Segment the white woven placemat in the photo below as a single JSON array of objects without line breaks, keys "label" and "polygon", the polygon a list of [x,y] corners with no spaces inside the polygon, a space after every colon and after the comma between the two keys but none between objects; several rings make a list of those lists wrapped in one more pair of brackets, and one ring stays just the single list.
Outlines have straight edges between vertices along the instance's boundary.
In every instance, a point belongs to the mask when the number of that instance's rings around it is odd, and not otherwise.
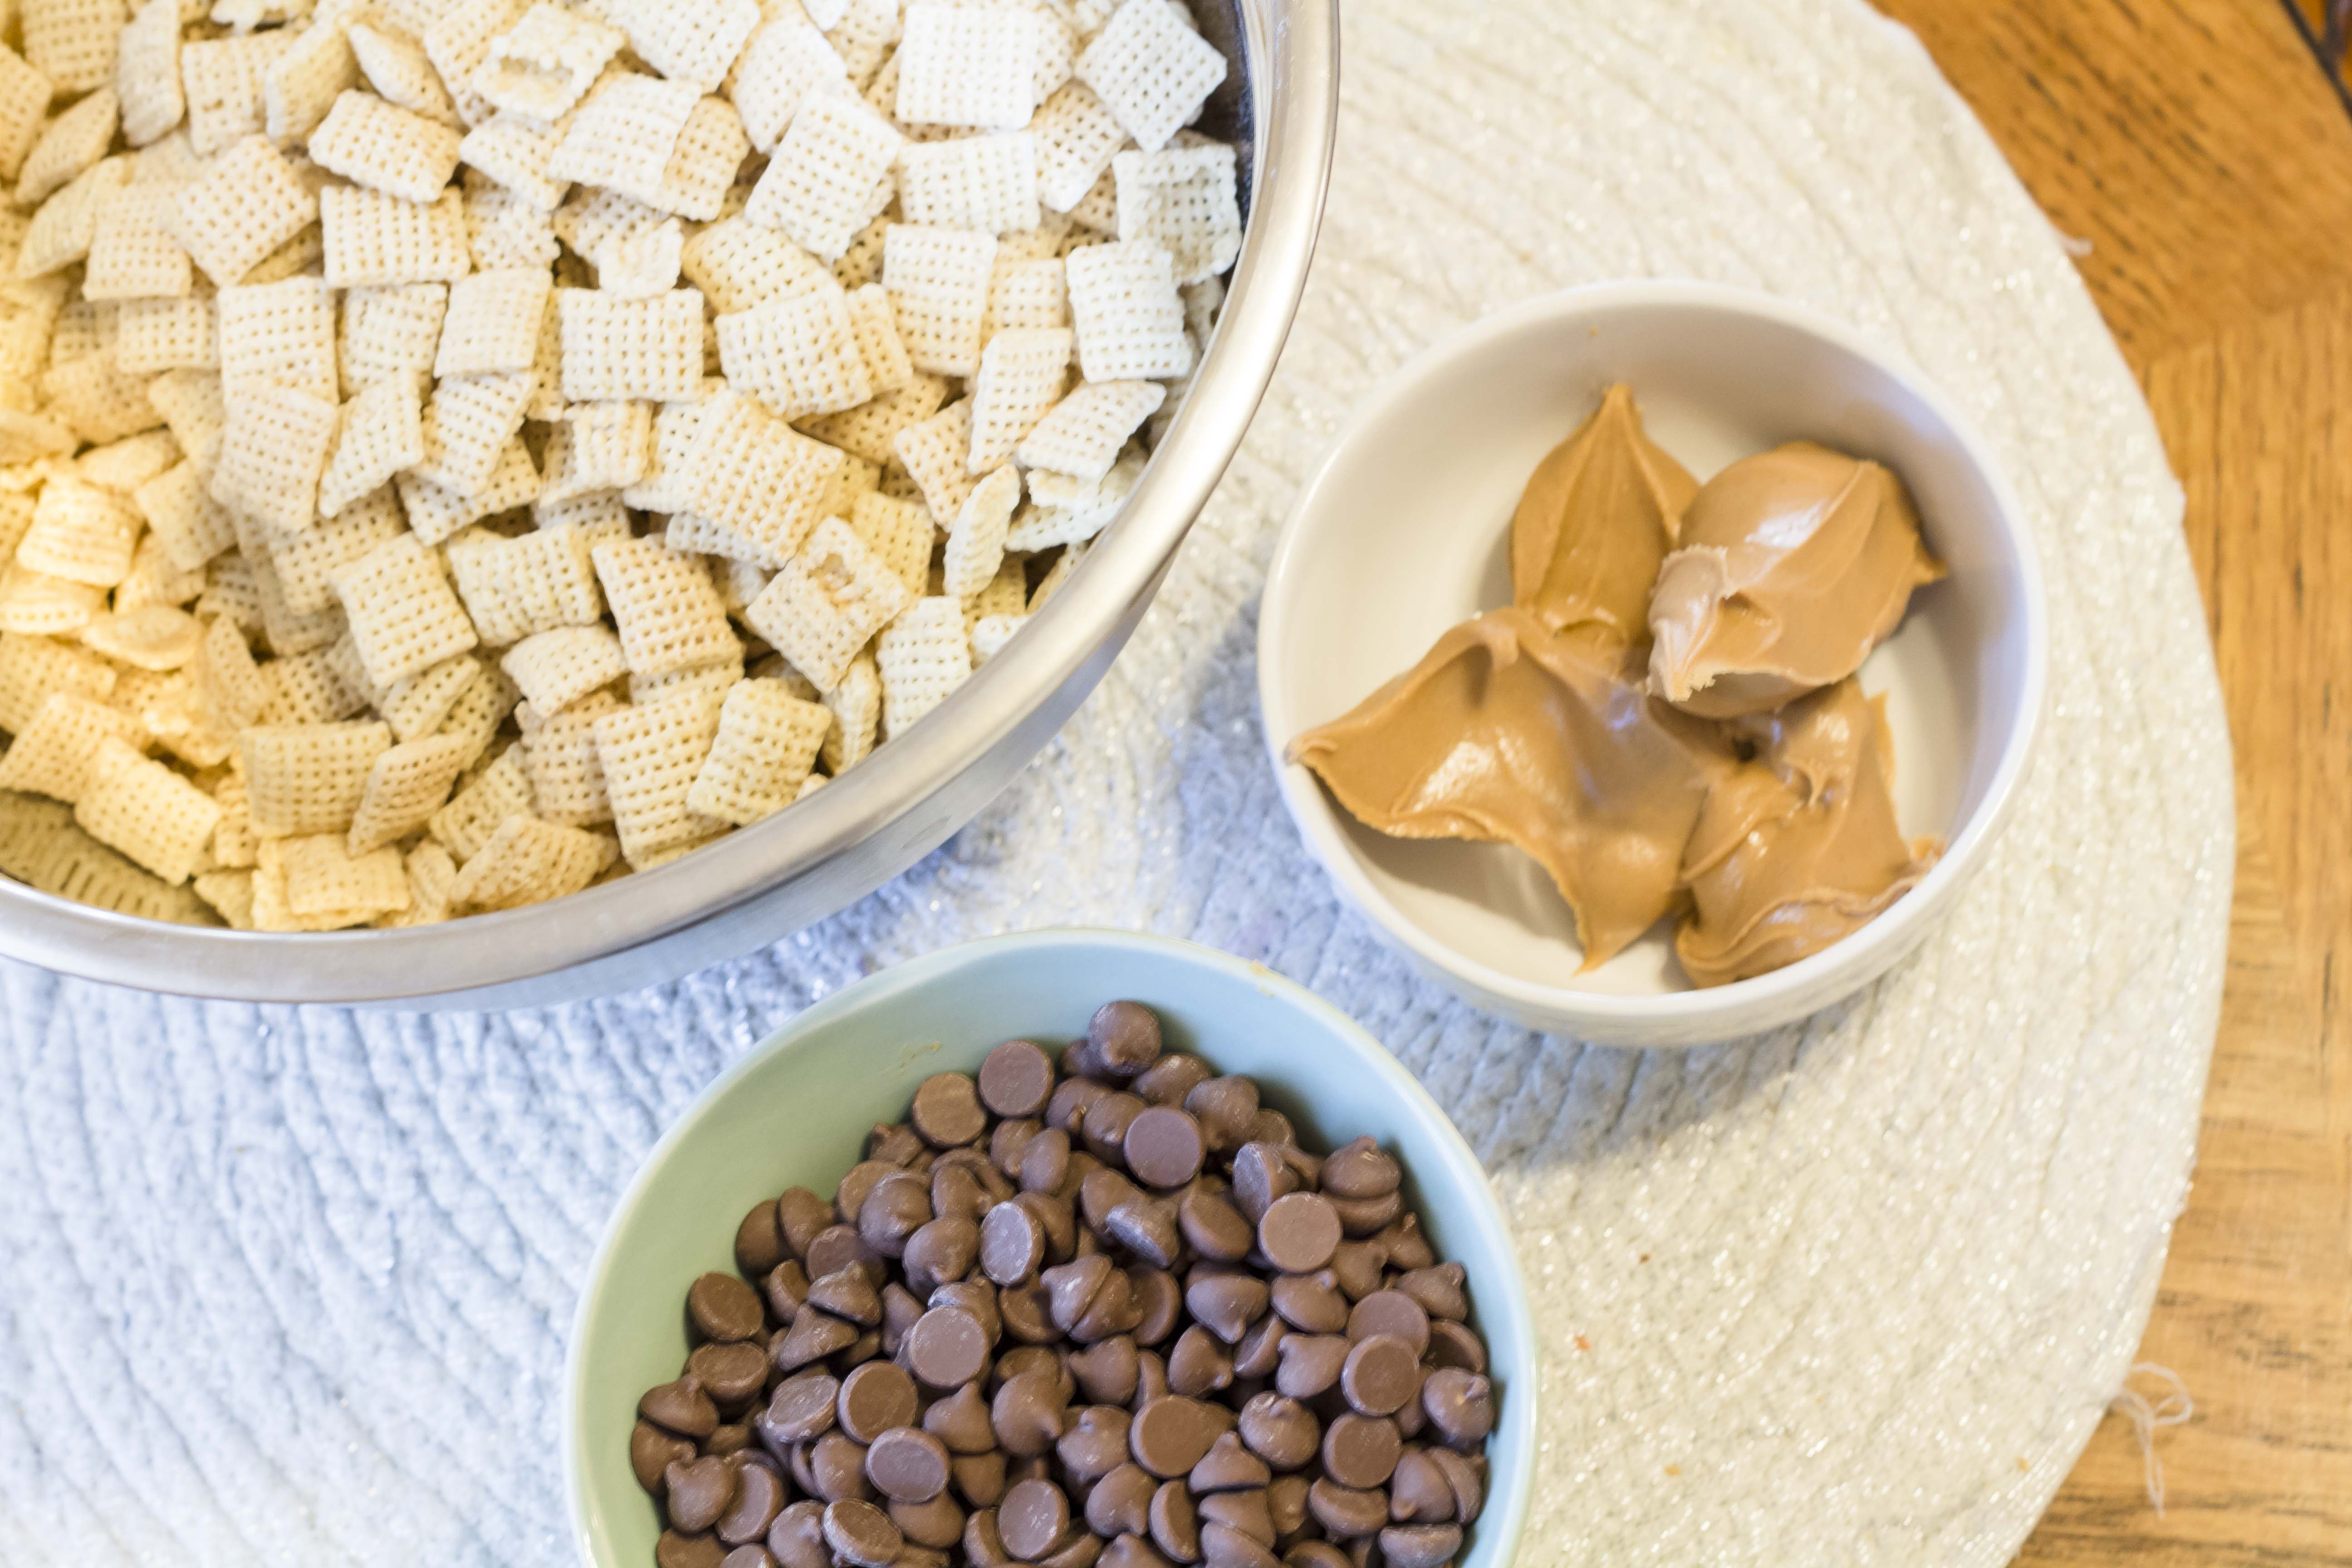
[{"label": "white woven placemat", "polygon": [[[898,958],[1005,928],[1082,920],[1185,933],[1268,963],[1346,1006],[1423,1077],[1489,1163],[1519,1226],[1548,1359],[1543,1469],[1523,1563],[1997,1563],[2009,1557],[2072,1463],[2137,1344],[2187,1175],[2219,994],[2233,837],[2228,745],[2170,477],[2138,394],[2046,223],[1916,46],[1855,0],[1347,0],[1344,130],[1321,258],[1284,369],[1248,445],[1129,653],[1067,733],[982,820],[897,885],[773,951],[663,991],[556,1013],[413,1018],[184,1005],[0,968],[0,1562],[551,1565],[569,1561],[556,1457],[562,1341],[602,1218],[640,1153],[710,1076],[801,1005]],[[1452,326],[1548,286],[1624,275],[1696,275],[1799,296],[1903,345],[1964,404],[2004,454],[2040,532],[2054,603],[2053,711],[2024,809],[1946,931],[1874,993],[1801,1028],[1736,1048],[1643,1056],[1508,1029],[1415,981],[1335,899],[1283,817],[1255,728],[1252,602],[1286,500],[1343,414],[1383,371]]]}]

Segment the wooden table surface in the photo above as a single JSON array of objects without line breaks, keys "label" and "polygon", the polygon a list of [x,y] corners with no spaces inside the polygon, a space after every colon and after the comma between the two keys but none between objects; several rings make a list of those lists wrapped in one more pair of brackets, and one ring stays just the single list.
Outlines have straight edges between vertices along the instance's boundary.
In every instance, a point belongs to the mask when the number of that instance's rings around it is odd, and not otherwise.
[{"label": "wooden table surface", "polygon": [[1920,36],[2062,232],[2090,241],[2081,271],[2144,386],[2188,496],[2186,531],[2208,608],[2236,748],[2240,845],[2228,981],[2193,1188],[2178,1226],[2141,1357],[2180,1373],[2195,1399],[2195,1418],[2158,1436],[2168,1500],[2161,1519],[2146,1498],[2139,1447],[2123,1419],[2109,1415],[2020,1558],[2028,1564],[2352,1564],[2352,116],[2313,52],[2320,0],[1880,0]]}]

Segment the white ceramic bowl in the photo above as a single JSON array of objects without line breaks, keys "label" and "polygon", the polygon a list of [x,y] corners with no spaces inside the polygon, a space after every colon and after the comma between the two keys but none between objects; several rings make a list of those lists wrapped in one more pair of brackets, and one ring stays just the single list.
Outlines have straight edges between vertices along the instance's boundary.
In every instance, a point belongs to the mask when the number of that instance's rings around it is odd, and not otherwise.
[{"label": "white ceramic bowl", "polygon": [[[1259,629],[1261,710],[1286,804],[1308,845],[1351,901],[1421,968],[1480,1006],[1533,1027],[1618,1045],[1675,1046],[1718,1041],[1777,1026],[1829,1005],[1879,976],[1925,938],[2001,830],[2025,769],[2043,697],[2047,634],[2040,570],[2014,495],[1983,441],[1918,370],[1837,321],[1769,296],[1702,284],[1641,282],[1568,289],[1490,316],[1435,345],[1396,372],[1357,412],[1301,494],[1274,555]],[[1651,435],[1704,480],[1733,459],[1801,437],[1884,462],[1901,475],[1916,498],[1929,543],[1952,572],[1916,595],[1905,625],[1863,668],[1864,688],[1888,693],[1901,826],[1947,840],[1947,854],[1919,886],[1859,932],[1786,969],[1718,988],[1692,989],[1674,960],[1666,924],[1586,976],[1570,909],[1535,862],[1510,846],[1393,839],[1356,823],[1283,748],[1297,733],[1346,712],[1383,681],[1412,667],[1449,626],[1509,602],[1508,523],[1529,471],[1619,380],[1633,386]]]},{"label": "white ceramic bowl", "polygon": [[1311,1147],[1328,1148],[1367,1133],[1397,1155],[1407,1172],[1406,1192],[1440,1256],[1465,1266],[1474,1326],[1485,1339],[1499,1401],[1486,1503],[1455,1568],[1507,1568],[1526,1521],[1535,1467],[1538,1375],[1531,1315],[1512,1239],[1480,1165],[1444,1112],[1386,1050],[1337,1009],[1266,969],[1192,943],[1130,933],[1064,930],[994,938],[951,948],[875,974],[803,1013],[709,1087],[646,1157],[614,1211],[578,1305],[566,1373],[565,1474],[578,1559],[589,1568],[650,1568],[658,1526],[654,1507],[634,1479],[625,1452],[639,1393],[675,1375],[688,1348],[680,1301],[701,1271],[731,1268],[736,1226],[751,1205],[796,1183],[827,1192],[859,1155],[868,1128],[901,1119],[917,1084],[935,1071],[973,1069],[997,1041],[1026,1036],[1054,1047],[1082,1036],[1093,1009],[1116,996],[1142,1000],[1159,1012],[1169,1046],[1198,1053],[1221,1070],[1251,1075]]}]

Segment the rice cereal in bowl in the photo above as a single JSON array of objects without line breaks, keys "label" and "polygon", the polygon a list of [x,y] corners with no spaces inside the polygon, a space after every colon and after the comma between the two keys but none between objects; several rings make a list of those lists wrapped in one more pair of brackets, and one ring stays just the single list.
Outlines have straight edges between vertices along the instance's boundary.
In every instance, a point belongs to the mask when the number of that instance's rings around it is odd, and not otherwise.
[{"label": "rice cereal in bowl", "polygon": [[1033,10],[875,0],[482,4],[412,17],[402,7],[224,5],[185,23],[179,0],[144,0],[127,24],[28,26],[24,56],[0,47],[0,174],[16,181],[0,342],[0,871],[41,891],[150,919],[278,933],[422,925],[544,901],[668,861],[789,808],[904,735],[1024,630],[1124,504],[1195,373],[1244,237],[1235,148],[1192,131],[1228,60],[1163,0]]}]

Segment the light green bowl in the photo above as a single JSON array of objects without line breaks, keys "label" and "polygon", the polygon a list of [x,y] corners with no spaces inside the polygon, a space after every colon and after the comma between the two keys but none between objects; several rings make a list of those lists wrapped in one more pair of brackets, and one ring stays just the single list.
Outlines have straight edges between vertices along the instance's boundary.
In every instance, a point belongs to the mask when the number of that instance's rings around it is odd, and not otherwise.
[{"label": "light green bowl", "polygon": [[752,1205],[796,1184],[827,1192],[857,1158],[872,1125],[900,1120],[919,1080],[939,1070],[974,1070],[990,1047],[1008,1037],[1033,1037],[1053,1048],[1082,1035],[1092,1010],[1110,998],[1135,997],[1159,1012],[1170,1047],[1193,1050],[1222,1070],[1252,1076],[1311,1146],[1325,1150],[1368,1132],[1402,1160],[1409,1195],[1440,1256],[1466,1266],[1475,1328],[1486,1339],[1499,1400],[1498,1425],[1488,1443],[1489,1496],[1459,1568],[1501,1568],[1511,1560],[1527,1513],[1535,1447],[1537,1368],[1526,1290],[1508,1231],[1479,1164],[1441,1110],[1386,1050],[1339,1012],[1268,970],[1192,943],[1122,932],[1058,931],[990,939],[950,949],[883,972],[805,1011],[713,1084],[646,1158],[615,1211],[577,1310],[567,1371],[566,1486],[581,1560],[595,1568],[650,1568],[658,1528],[654,1503],[635,1484],[626,1456],[636,1401],[644,1389],[676,1376],[688,1349],[682,1306],[686,1288],[702,1271],[730,1268],[737,1224]]}]

